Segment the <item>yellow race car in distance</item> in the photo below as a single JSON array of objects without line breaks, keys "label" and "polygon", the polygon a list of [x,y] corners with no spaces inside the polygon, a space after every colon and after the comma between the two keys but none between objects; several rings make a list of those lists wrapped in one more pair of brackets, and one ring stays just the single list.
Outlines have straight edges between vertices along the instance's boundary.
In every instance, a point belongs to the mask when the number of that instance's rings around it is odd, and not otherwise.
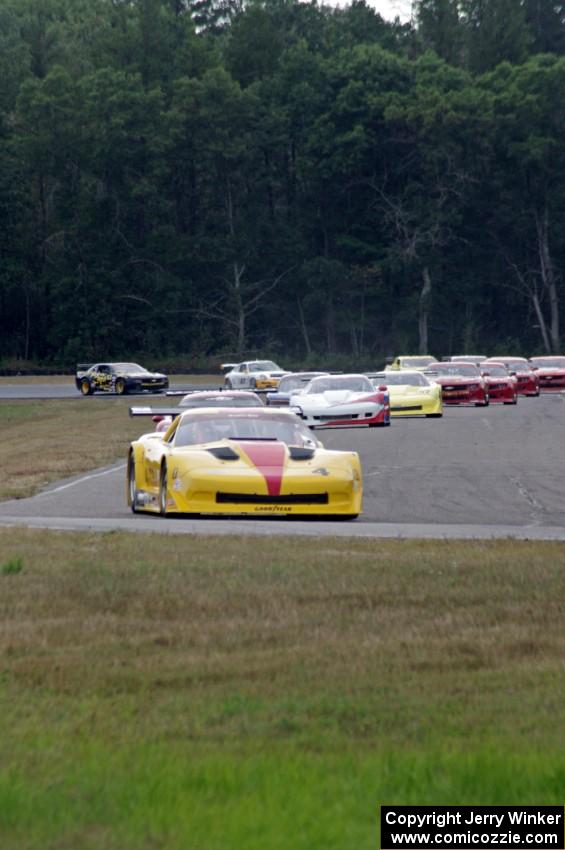
[{"label": "yellow race car in distance", "polygon": [[412,355],[408,356],[398,356],[385,366],[385,371],[399,371],[406,370],[410,371],[417,370],[422,370],[430,366],[430,364],[437,362],[437,358],[429,355]]},{"label": "yellow race car in distance", "polygon": [[368,375],[376,386],[386,385],[390,399],[390,417],[409,416],[425,416],[431,418],[440,418],[443,414],[442,391],[441,386],[417,370],[410,371],[399,370],[395,371],[385,371]]},{"label": "yellow race car in distance", "polygon": [[362,474],[357,452],[326,450],[295,413],[265,408],[200,408],[181,413],[164,433],[154,432],[144,435],[131,444],[127,465],[127,500],[133,512],[144,511],[162,514],[238,514],[261,516],[310,516],[341,519],[355,519],[362,510]]}]

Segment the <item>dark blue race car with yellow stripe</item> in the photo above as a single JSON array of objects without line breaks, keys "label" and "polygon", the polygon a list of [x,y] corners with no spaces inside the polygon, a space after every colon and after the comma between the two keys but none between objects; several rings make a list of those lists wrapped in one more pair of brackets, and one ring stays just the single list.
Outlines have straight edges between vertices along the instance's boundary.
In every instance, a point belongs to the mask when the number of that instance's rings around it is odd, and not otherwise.
[{"label": "dark blue race car with yellow stripe", "polygon": [[169,380],[165,374],[150,372],[138,364],[129,362],[107,363],[78,364],[75,379],[77,389],[85,396],[98,392],[111,392],[120,395],[131,393],[150,392],[155,393],[165,391],[169,386]]}]

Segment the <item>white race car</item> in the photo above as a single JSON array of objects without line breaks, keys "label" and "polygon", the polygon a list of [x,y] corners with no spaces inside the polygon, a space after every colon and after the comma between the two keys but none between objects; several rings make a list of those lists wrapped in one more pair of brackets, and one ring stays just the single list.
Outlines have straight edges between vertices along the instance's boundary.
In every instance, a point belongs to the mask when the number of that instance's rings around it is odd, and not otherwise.
[{"label": "white race car", "polygon": [[370,380],[362,374],[330,375],[313,378],[303,389],[291,392],[289,404],[290,409],[295,411],[310,427],[365,426],[373,427],[390,425],[390,409],[388,393],[385,388],[375,388]]},{"label": "white race car", "polygon": [[272,361],[264,360],[242,362],[238,364],[228,363],[220,365],[223,371],[228,370],[224,377],[225,389],[241,389],[264,390],[277,388],[281,377],[288,373]]}]

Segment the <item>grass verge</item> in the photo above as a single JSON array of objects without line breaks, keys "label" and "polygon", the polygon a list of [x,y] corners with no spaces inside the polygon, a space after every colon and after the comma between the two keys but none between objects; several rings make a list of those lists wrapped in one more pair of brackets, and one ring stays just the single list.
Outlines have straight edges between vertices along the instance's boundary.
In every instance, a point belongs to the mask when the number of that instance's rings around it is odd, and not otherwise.
[{"label": "grass verge", "polygon": [[[153,427],[149,419],[131,419],[127,413],[130,405],[175,406],[180,400],[164,396],[94,397],[82,398],[77,395],[76,399],[47,400],[0,400],[0,428],[3,436],[0,446],[0,468],[4,472],[0,479],[0,500],[29,497],[49,483],[125,458],[130,441]],[[209,384],[213,376],[175,376],[175,384]],[[37,382],[34,378],[0,378],[0,383]],[[41,383],[60,382],[61,376],[48,376]],[[67,375],[64,380],[73,381]]]},{"label": "grass verge", "polygon": [[79,399],[73,400],[28,400],[0,402],[0,427],[2,434],[0,445],[0,467],[3,473],[0,479],[0,499],[21,498],[32,495],[48,483],[126,458],[129,443],[153,424],[148,420],[132,419],[127,412],[132,399],[115,398],[101,399]]},{"label": "grass verge", "polygon": [[2,850],[238,850],[291,848],[361,850],[377,846],[377,808],[380,803],[562,803],[565,775],[563,748],[565,627],[562,605],[565,577],[565,547],[550,543],[273,540],[267,546],[254,540],[158,536],[67,534],[4,529],[0,531],[0,828]]}]

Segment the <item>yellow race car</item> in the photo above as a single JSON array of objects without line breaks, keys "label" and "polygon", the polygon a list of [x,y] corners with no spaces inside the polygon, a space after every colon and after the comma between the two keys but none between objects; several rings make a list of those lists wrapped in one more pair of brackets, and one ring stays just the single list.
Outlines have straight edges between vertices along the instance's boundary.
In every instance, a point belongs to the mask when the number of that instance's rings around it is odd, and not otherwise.
[{"label": "yellow race car", "polygon": [[386,385],[390,398],[390,413],[391,417],[419,415],[437,419],[443,415],[442,391],[440,385],[418,371],[408,371],[400,370],[375,373],[369,375],[375,386]]},{"label": "yellow race car", "polygon": [[199,408],[180,413],[164,433],[154,432],[144,435],[130,445],[127,466],[127,500],[133,512],[144,511],[162,514],[243,514],[281,516],[308,515],[341,519],[355,519],[362,510],[362,472],[357,452],[326,450],[294,413],[264,408]]},{"label": "yellow race car", "polygon": [[413,355],[409,356],[399,356],[391,360],[391,362],[386,364],[385,371],[400,371],[405,370],[409,371],[418,370],[422,370],[437,362],[437,358],[429,355]]}]

